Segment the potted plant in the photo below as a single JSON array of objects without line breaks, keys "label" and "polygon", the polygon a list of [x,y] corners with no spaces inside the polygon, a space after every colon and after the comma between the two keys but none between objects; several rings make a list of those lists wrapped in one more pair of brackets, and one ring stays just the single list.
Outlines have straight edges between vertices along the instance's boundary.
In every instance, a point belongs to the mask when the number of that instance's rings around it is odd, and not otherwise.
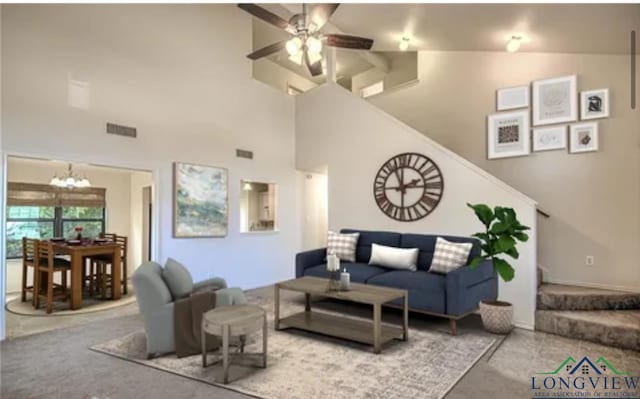
[{"label": "potted plant", "polygon": [[[506,282],[513,280],[516,271],[506,258],[518,259],[519,255],[517,248],[518,241],[526,242],[529,236],[524,232],[530,229],[519,222],[515,211],[511,208],[496,206],[493,210],[485,204],[467,204],[475,213],[485,227],[485,231],[472,235],[481,241],[482,254],[471,260],[470,267],[475,268],[483,261],[490,260],[496,273]],[[513,307],[511,303],[495,300],[482,300],[480,304],[480,312],[483,324],[487,331],[500,334],[506,334],[512,329]]]}]

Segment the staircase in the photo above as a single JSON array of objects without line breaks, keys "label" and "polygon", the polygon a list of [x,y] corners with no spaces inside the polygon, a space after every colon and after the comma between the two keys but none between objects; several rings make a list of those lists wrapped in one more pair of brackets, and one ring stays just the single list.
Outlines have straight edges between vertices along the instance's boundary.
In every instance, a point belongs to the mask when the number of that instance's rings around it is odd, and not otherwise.
[{"label": "staircase", "polygon": [[538,288],[535,326],[536,330],[573,338],[585,340],[616,347],[640,351],[640,293],[636,293],[544,283]]}]

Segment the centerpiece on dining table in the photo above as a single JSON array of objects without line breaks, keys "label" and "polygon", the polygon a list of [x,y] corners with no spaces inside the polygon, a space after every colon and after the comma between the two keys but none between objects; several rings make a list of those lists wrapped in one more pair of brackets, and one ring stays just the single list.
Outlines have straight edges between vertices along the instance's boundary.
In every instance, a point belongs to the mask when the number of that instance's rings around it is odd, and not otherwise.
[{"label": "centerpiece on dining table", "polygon": [[81,241],[82,239],[82,235],[83,227],[81,226],[76,226],[74,229],[77,235],[76,238],[76,240]]}]

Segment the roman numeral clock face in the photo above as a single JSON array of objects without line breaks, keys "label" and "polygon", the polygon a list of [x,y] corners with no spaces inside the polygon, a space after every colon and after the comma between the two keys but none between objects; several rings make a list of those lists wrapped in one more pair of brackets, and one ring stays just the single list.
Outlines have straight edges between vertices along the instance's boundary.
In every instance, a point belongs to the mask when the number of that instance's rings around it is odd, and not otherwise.
[{"label": "roman numeral clock face", "polygon": [[388,160],[379,170],[374,181],[374,194],[377,205],[390,218],[400,221],[414,221],[424,218],[436,208],[442,196],[444,185],[444,179],[438,166],[429,158],[417,153],[403,153]]}]

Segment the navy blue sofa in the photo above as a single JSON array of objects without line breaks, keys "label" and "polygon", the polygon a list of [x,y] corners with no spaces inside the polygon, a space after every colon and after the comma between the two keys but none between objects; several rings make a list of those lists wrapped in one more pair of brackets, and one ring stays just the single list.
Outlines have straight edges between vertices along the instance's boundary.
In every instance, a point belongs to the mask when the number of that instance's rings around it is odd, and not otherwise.
[{"label": "navy blue sofa", "polygon": [[[449,318],[452,333],[456,335],[456,321],[476,310],[480,300],[497,300],[498,288],[498,280],[490,261],[483,262],[473,270],[467,265],[446,274],[441,274],[429,272],[433,256],[437,235],[407,234],[392,232],[343,229],[342,233],[360,233],[356,253],[356,262],[341,262],[341,266],[346,268],[351,275],[351,282],[398,288],[409,290],[409,310]],[[373,243],[402,248],[419,248],[417,271],[398,270],[368,264]],[[328,278],[329,274],[326,269],[326,247],[296,254],[296,277],[311,276]],[[474,244],[467,263],[480,253],[479,241],[469,237],[439,236],[453,242],[470,242]],[[388,303],[391,306],[401,306],[400,301]]]}]

